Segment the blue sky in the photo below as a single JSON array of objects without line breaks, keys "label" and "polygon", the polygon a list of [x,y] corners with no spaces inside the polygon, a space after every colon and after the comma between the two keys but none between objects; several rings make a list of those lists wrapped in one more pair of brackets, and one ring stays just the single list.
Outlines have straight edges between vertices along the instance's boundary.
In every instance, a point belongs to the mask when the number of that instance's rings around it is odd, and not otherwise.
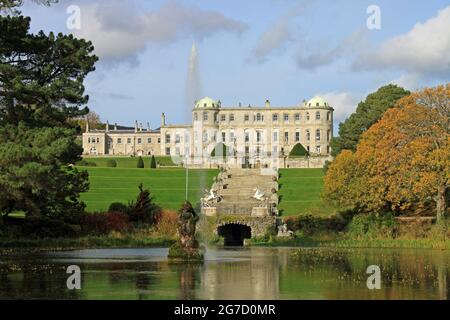
[{"label": "blue sky", "polygon": [[[153,128],[160,126],[160,112],[166,112],[168,123],[187,123],[186,82],[190,49],[194,40],[198,48],[202,95],[221,100],[224,107],[241,104],[262,105],[267,97],[276,106],[293,106],[318,94],[323,95],[336,110],[336,124],[354,110],[358,101],[384,84],[396,83],[413,90],[450,81],[450,2],[441,0],[417,1],[396,0],[392,1],[248,0],[148,1],[134,0],[61,0],[49,8],[30,3],[23,6],[22,13],[32,17],[32,32],[40,30],[70,33],[92,40],[100,58],[97,68],[86,80],[86,89],[90,96],[89,107],[100,115],[103,121],[132,125],[136,119],[144,123],[149,122]],[[369,15],[366,11],[369,5],[378,5],[381,15],[381,30],[369,30],[365,24]],[[69,5],[79,5],[81,30],[69,30],[65,24],[69,14],[65,11]]]}]

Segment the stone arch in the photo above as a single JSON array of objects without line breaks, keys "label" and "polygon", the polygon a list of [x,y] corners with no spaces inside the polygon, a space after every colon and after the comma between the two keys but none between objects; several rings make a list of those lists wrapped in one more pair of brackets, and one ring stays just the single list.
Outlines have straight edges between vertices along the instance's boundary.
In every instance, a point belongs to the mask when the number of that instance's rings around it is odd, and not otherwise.
[{"label": "stone arch", "polygon": [[249,225],[242,223],[236,222],[231,223],[227,223],[221,224],[217,227],[217,231],[218,235],[224,237],[224,246],[243,246],[244,242],[244,239],[250,239],[252,236],[252,229]]}]

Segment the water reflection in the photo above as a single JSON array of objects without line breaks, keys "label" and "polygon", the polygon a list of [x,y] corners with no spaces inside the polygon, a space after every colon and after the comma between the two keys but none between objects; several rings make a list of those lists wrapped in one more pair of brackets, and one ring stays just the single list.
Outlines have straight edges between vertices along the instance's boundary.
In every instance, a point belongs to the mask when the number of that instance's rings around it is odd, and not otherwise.
[{"label": "water reflection", "polygon": [[[449,284],[448,280],[450,253],[446,251],[423,250],[326,249],[263,248],[220,248],[208,250],[204,264],[172,264],[166,260],[167,249],[125,249],[85,250],[43,254],[32,256],[0,257],[0,299],[7,299],[154,299],[448,299]],[[66,267],[72,264],[80,266],[82,273],[82,290],[68,290],[66,286]],[[369,290],[366,285],[367,275],[366,270],[369,265],[381,266],[382,290]]]}]

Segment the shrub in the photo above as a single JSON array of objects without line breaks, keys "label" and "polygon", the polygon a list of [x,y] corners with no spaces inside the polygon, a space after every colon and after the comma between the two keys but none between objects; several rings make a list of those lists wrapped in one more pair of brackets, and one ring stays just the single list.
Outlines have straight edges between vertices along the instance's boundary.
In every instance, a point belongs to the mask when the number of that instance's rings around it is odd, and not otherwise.
[{"label": "shrub", "polygon": [[144,168],[144,162],[141,156],[138,158],[137,164],[137,168]]},{"label": "shrub", "polygon": [[75,236],[80,230],[75,225],[71,225],[63,221],[56,219],[49,218],[49,217],[42,216],[40,217],[27,217],[24,221],[22,227],[22,231],[26,236],[31,237],[43,238],[46,237],[50,238],[57,237],[68,237]]},{"label": "shrub", "polygon": [[153,154],[151,157],[150,164],[150,168],[155,168],[157,167],[156,160]]},{"label": "shrub", "polygon": [[108,212],[118,212],[122,213],[129,214],[130,210],[130,207],[122,203],[116,202],[112,203],[111,203],[108,209]]},{"label": "shrub", "polygon": [[117,163],[116,160],[112,159],[108,159],[106,162],[106,167],[117,167]]},{"label": "shrub", "polygon": [[89,161],[83,159],[78,162],[77,163],[78,166],[88,166],[95,167],[98,165],[95,162]]},{"label": "shrub", "polygon": [[319,217],[311,215],[301,215],[303,216],[289,217],[283,220],[287,225],[288,229],[294,231],[301,231],[305,235],[311,235],[315,233],[328,232],[339,232],[344,230],[348,222],[341,217],[336,216],[328,217]]},{"label": "shrub", "polygon": [[130,205],[131,206],[130,213],[130,221],[137,222],[142,222],[146,223],[153,224],[155,216],[161,210],[160,207],[155,204],[149,190],[147,189],[144,190],[142,183],[138,186],[139,190],[139,193],[135,203]]},{"label": "shrub", "polygon": [[307,150],[304,148],[302,144],[298,143],[292,148],[292,149],[289,154],[289,156],[293,157],[300,156],[306,156],[309,154]]},{"label": "shrub", "polygon": [[86,214],[83,220],[82,227],[83,232],[90,234],[94,234],[98,235],[107,234],[113,231],[123,232],[129,229],[130,225],[128,215],[120,212],[110,212],[106,213],[98,213]]},{"label": "shrub", "polygon": [[155,230],[161,235],[173,236],[176,235],[177,231],[178,216],[176,212],[172,211],[168,211],[164,210],[155,215]]},{"label": "shrub", "polygon": [[398,226],[393,215],[391,213],[387,213],[382,215],[372,214],[362,214],[354,216],[351,222],[348,226],[348,230],[350,234],[356,237],[363,238],[395,238],[398,232]]}]

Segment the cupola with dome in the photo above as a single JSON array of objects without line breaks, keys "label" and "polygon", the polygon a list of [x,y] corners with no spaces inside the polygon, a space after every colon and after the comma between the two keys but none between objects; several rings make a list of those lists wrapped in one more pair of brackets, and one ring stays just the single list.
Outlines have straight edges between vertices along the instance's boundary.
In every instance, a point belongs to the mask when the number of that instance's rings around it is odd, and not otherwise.
[{"label": "cupola with dome", "polygon": [[314,97],[305,103],[305,106],[308,107],[330,107],[330,106],[325,100],[325,99],[319,96],[316,96]]},{"label": "cupola with dome", "polygon": [[195,107],[196,109],[201,108],[220,108],[220,101],[218,102],[214,100],[209,97],[205,97],[201,99],[197,101],[196,100]]}]

